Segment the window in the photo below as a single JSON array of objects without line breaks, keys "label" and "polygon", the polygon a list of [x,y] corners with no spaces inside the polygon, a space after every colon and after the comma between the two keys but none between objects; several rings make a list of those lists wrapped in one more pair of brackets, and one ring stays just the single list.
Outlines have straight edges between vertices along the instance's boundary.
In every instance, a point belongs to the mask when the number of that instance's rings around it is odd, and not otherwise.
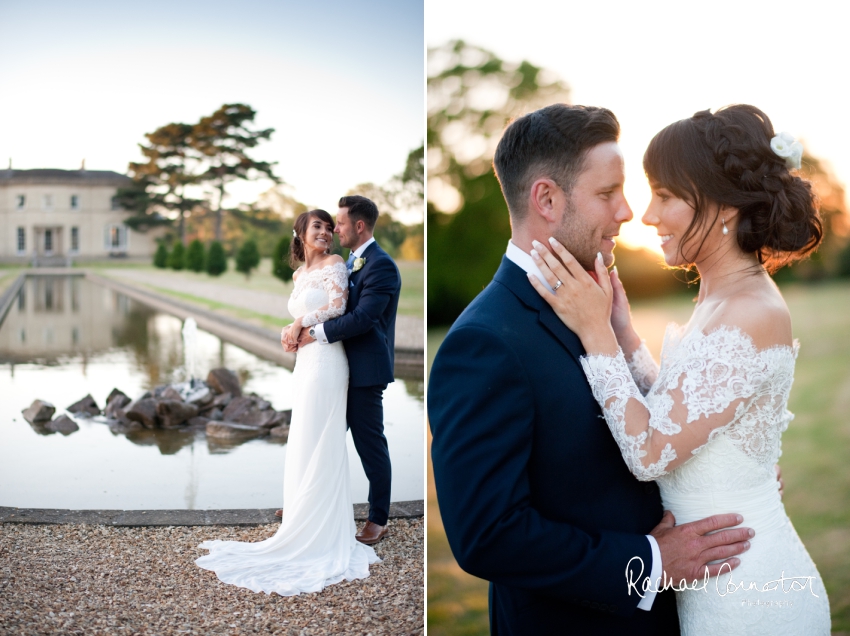
[{"label": "window", "polygon": [[25,206],[26,199],[25,195],[21,194],[17,195],[16,196],[16,209],[23,209]]},{"label": "window", "polygon": [[43,197],[43,206],[45,209],[49,209],[53,207],[53,195],[51,194],[45,194]]},{"label": "window", "polygon": [[75,210],[79,209],[79,196],[75,194],[72,194],[70,198],[70,209]]},{"label": "window", "polygon": [[79,252],[79,228],[75,226],[71,227],[70,242],[70,251],[75,252]]},{"label": "window", "polygon": [[21,227],[17,227],[17,250],[18,254],[25,254],[26,252],[25,232],[25,228]]},{"label": "window", "polygon": [[44,232],[44,249],[46,253],[51,253],[53,250],[53,234],[52,229],[46,229]]},{"label": "window", "polygon": [[118,197],[117,196],[113,196],[110,201],[111,210],[120,210],[121,208]]},{"label": "window", "polygon": [[126,251],[128,244],[128,230],[127,226],[114,224],[112,225],[107,225],[105,229],[105,247],[109,252]]}]

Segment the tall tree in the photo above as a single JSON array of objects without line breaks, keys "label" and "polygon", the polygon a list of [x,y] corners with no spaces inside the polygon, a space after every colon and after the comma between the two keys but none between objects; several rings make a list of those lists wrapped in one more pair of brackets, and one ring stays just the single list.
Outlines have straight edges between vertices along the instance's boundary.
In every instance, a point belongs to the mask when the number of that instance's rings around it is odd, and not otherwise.
[{"label": "tall tree", "polygon": [[488,51],[461,41],[451,41],[428,51],[428,93],[427,138],[429,167],[427,216],[428,238],[428,323],[434,325],[450,323],[489,281],[497,267],[510,235],[508,212],[491,167],[492,158],[503,129],[512,118],[552,103],[569,101],[569,87],[551,72],[525,61],[506,62]]},{"label": "tall tree", "polygon": [[204,156],[207,168],[201,178],[213,187],[217,194],[215,209],[215,240],[220,241],[223,209],[223,202],[228,184],[236,180],[252,180],[265,177],[278,184],[281,180],[273,173],[273,167],[276,163],[255,160],[249,156],[248,151],[256,147],[261,141],[270,139],[274,129],[252,130],[248,125],[253,123],[256,113],[250,106],[238,103],[224,105],[211,115],[204,117],[194,126],[192,147]]},{"label": "tall tree", "polygon": [[169,123],[146,135],[149,144],[138,144],[147,162],[129,162],[128,171],[134,182],[134,187],[119,190],[118,200],[123,206],[136,211],[136,218],[131,218],[131,226],[156,225],[165,217],[160,212],[176,213],[178,217],[178,233],[181,243],[185,241],[185,217],[187,212],[203,202],[187,195],[187,188],[199,183],[201,160],[201,154],[193,148],[194,126],[182,123]]}]

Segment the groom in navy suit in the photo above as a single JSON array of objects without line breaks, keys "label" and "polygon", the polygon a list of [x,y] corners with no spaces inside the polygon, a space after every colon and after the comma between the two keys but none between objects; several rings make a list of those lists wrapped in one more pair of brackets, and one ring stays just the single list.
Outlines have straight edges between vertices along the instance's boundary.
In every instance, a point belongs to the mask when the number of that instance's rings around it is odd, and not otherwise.
[{"label": "groom in navy suit", "polygon": [[392,258],[374,241],[373,232],[379,214],[376,204],[364,196],[345,196],[340,199],[335,230],[342,246],[351,249],[347,265],[349,272],[349,291],[346,313],[341,317],[303,330],[298,343],[299,348],[316,340],[320,345],[343,341],[349,364],[349,382],[347,404],[347,421],[354,443],[370,485],[368,499],[370,507],[368,521],[356,537],[361,543],[374,544],[386,536],[391,486],[391,465],[387,442],[383,429],[382,395],[387,385],[394,380],[394,342],[396,315],[401,285],[400,273]]},{"label": "groom in navy suit", "polygon": [[746,550],[747,528],[707,533],[739,523],[736,514],[722,515],[675,527],[671,512],[664,513],[656,483],[641,483],[630,474],[592,396],[578,359],[585,353],[578,337],[564,325],[528,281],[531,275],[543,279],[530,254],[533,242],[556,238],[589,270],[600,251],[607,266],[613,263],[614,236],[633,215],[623,195],[623,160],[618,145],[619,123],[608,109],[556,104],[519,118],[507,126],[493,161],[510,212],[512,238],[493,280],[454,323],[434,359],[427,392],[434,474],[441,516],[452,552],[463,570],[490,581],[490,617],[492,634],[677,634],[679,630],[674,593],[646,591],[645,583],[657,586],[663,571],[673,582],[700,580],[707,561],[727,559]]}]

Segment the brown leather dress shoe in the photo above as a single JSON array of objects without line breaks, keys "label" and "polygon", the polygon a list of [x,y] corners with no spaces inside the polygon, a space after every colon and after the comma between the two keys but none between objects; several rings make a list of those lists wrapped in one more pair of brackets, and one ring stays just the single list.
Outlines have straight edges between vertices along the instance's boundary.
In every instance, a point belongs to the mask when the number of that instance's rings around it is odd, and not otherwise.
[{"label": "brown leather dress shoe", "polygon": [[369,521],[368,520],[362,530],[355,535],[356,540],[367,545],[377,544],[388,532],[387,526],[382,526]]},{"label": "brown leather dress shoe", "polygon": [[282,518],[283,514],[283,509],[278,509],[274,514],[276,517],[281,518]]}]

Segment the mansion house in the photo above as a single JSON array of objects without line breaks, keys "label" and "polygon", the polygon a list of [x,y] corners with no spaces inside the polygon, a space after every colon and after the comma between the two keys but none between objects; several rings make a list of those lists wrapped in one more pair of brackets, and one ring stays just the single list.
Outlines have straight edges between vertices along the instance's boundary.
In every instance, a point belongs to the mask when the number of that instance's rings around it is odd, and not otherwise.
[{"label": "mansion house", "polygon": [[155,239],[162,231],[150,230],[145,233],[136,232],[124,225],[124,220],[132,213],[118,206],[115,197],[118,189],[131,183],[130,177],[111,171],[45,169],[18,170],[0,170],[0,262],[57,266],[69,265],[73,261],[95,260],[116,257],[151,258],[156,248]]}]

